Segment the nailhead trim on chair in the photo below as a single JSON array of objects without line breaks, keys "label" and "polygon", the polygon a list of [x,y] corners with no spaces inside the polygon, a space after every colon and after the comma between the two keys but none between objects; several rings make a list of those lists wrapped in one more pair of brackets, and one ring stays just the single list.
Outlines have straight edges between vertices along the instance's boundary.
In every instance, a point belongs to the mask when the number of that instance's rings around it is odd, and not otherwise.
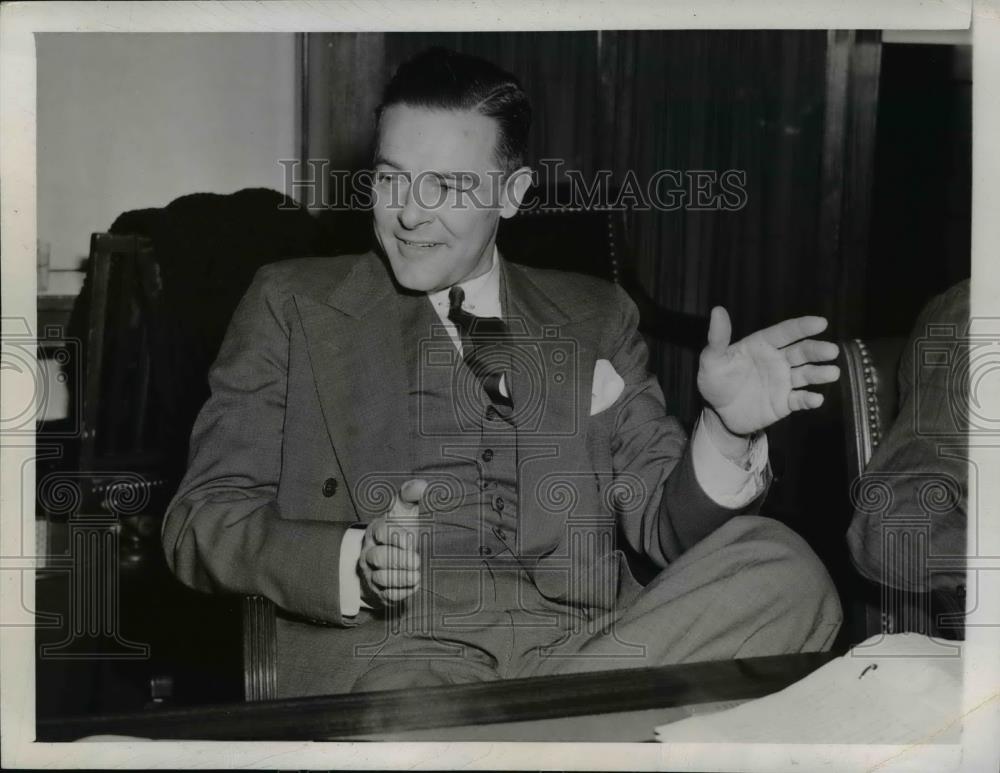
[{"label": "nailhead trim on chair", "polygon": [[870,433],[872,450],[879,445],[881,437],[881,423],[877,400],[877,379],[870,353],[865,343],[860,339],[854,339],[861,355],[863,376],[866,392],[866,417]]},{"label": "nailhead trim on chair", "polygon": [[[617,256],[613,221],[609,213],[607,220],[608,240],[608,255],[610,263],[611,279],[616,284],[620,283],[619,261]],[[555,213],[564,214],[595,212],[584,207],[568,206],[560,206],[535,209],[527,209],[520,212],[519,216],[533,217]]]}]

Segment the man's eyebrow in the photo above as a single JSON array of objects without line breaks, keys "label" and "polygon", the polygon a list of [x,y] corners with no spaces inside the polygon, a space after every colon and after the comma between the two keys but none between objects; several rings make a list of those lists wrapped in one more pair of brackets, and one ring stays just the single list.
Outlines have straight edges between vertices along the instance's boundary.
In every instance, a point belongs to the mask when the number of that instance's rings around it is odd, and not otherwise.
[{"label": "man's eyebrow", "polygon": [[455,179],[478,179],[479,175],[475,172],[467,170],[461,171],[450,171],[430,172],[439,177]]},{"label": "man's eyebrow", "polygon": [[[478,182],[480,175],[476,172],[465,170],[460,171],[428,171],[423,173],[442,180],[447,180],[457,182]],[[399,164],[380,155],[374,159],[374,167],[387,166],[399,171],[403,171],[403,167]]]}]

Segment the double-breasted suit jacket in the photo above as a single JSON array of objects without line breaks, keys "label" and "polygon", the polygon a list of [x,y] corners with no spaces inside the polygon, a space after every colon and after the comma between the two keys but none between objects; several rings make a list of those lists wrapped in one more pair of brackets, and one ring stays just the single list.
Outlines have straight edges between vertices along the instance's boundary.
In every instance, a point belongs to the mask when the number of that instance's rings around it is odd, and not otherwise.
[{"label": "double-breasted suit jacket", "polygon": [[[201,590],[265,595],[291,615],[332,626],[356,626],[370,619],[368,611],[349,618],[341,613],[338,562],[345,531],[378,515],[366,493],[379,477],[396,485],[406,479],[411,457],[405,345],[398,312],[401,294],[383,260],[371,253],[358,256],[288,260],[261,268],[235,313],[210,376],[211,396],[200,413],[192,435],[188,471],[165,516],[163,540],[169,565],[185,584]],[[575,592],[547,578],[560,576],[542,569],[564,556],[567,522],[574,512],[614,518],[619,536],[661,568],[731,517],[752,510],[761,499],[737,511],[718,505],[699,487],[681,424],[667,415],[661,388],[647,369],[647,349],[637,329],[637,310],[620,287],[594,278],[517,266],[500,260],[505,318],[521,320],[523,334],[534,341],[553,335],[572,343],[576,364],[542,386],[543,411],[531,434],[558,449],[556,461],[527,471],[532,485],[521,484],[517,553],[543,596],[557,598]],[[593,416],[591,410],[595,363],[606,359],[625,382],[615,404]],[[563,475],[574,489],[573,512],[538,500],[536,483]],[[608,496],[610,483],[625,483],[626,496]]]}]

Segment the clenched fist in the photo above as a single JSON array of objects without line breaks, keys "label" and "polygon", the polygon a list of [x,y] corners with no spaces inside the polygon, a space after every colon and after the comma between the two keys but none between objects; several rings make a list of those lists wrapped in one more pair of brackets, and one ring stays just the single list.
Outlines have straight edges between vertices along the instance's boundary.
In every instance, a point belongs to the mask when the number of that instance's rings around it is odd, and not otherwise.
[{"label": "clenched fist", "polygon": [[415,593],[420,583],[420,557],[417,551],[417,534],[415,530],[393,522],[401,518],[416,516],[420,499],[427,487],[426,480],[410,480],[403,484],[387,514],[371,522],[366,529],[358,562],[358,567],[364,601],[374,607],[382,607],[397,604]]}]

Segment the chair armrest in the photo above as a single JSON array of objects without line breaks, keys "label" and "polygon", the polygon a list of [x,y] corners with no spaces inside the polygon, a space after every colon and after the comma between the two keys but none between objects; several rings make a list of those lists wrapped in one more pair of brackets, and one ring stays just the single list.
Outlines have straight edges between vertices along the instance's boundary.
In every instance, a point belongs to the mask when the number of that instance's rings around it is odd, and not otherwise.
[{"label": "chair armrest", "polygon": [[842,383],[849,480],[854,481],[863,473],[884,433],[892,425],[898,411],[898,367],[905,342],[904,338],[886,338],[867,341],[856,339],[841,342],[844,377]]},{"label": "chair armrest", "polygon": [[273,602],[262,596],[244,596],[242,604],[243,655],[244,677],[244,697],[247,702],[275,699],[277,692],[277,651],[276,610]]}]

